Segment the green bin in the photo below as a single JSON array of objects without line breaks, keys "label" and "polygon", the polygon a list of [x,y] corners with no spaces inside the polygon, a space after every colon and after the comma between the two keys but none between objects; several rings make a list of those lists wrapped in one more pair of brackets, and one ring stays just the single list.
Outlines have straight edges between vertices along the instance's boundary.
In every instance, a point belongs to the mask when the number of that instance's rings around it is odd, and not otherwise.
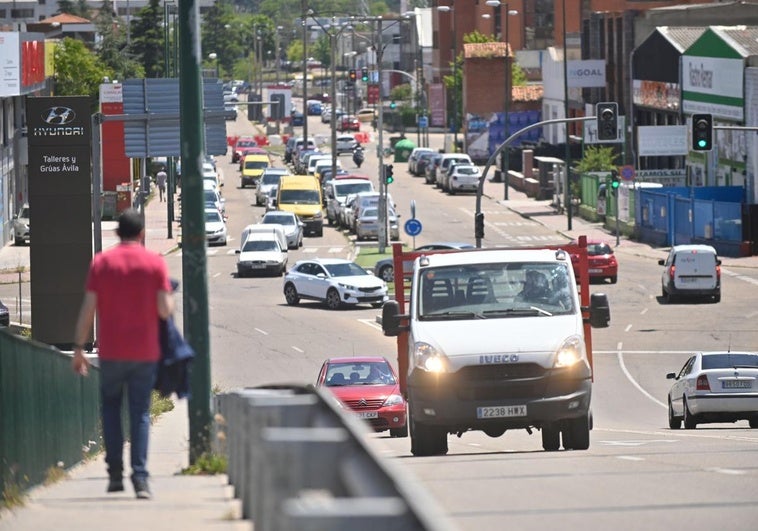
[{"label": "green bin", "polygon": [[400,140],[395,144],[394,149],[394,162],[408,162],[408,160],[412,151],[416,146],[412,141],[406,138]]}]

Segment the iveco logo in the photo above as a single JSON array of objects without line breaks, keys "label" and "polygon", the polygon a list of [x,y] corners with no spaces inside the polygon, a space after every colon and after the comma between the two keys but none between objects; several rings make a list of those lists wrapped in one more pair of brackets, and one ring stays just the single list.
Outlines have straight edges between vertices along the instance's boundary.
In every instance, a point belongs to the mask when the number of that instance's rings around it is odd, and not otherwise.
[{"label": "iveco logo", "polygon": [[362,407],[363,407],[367,406],[367,402],[365,398],[361,398],[358,402],[358,405]]},{"label": "iveco logo", "polygon": [[76,114],[74,110],[70,108],[61,106],[56,106],[48,108],[41,116],[44,122],[50,125],[64,125],[69,124],[75,120]]}]

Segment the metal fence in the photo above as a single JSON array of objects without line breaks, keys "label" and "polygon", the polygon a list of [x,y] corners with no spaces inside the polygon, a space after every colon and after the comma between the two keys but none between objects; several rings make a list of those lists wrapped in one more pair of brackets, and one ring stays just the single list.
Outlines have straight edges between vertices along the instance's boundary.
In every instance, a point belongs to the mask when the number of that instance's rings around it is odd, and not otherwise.
[{"label": "metal fence", "polygon": [[95,367],[91,368],[89,377],[85,378],[75,375],[71,369],[71,357],[50,346],[15,335],[6,329],[0,329],[0,493],[13,484],[23,489],[43,482],[49,469],[63,463],[65,469],[80,461],[93,440],[99,448],[99,372]]}]

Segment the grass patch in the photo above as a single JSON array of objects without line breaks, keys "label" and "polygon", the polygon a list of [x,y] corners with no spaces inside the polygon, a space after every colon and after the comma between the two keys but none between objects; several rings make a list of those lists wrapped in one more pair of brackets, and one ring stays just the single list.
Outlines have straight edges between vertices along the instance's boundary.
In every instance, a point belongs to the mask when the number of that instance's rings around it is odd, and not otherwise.
[{"label": "grass patch", "polygon": [[181,471],[182,475],[213,475],[226,473],[228,462],[227,457],[213,452],[206,452],[199,456],[193,464]]},{"label": "grass patch", "polygon": [[152,393],[152,397],[150,409],[150,417],[153,422],[162,414],[174,409],[174,402],[168,397],[162,397],[157,391],[153,390]]},{"label": "grass patch", "polygon": [[[25,506],[25,491],[24,487],[16,476],[16,470],[12,467],[11,471],[6,477],[3,483],[2,499],[0,503],[2,507],[10,509]],[[28,478],[24,477],[24,481],[28,483]]]},{"label": "grass patch", "polygon": [[47,486],[54,484],[66,478],[67,477],[67,473],[63,466],[63,462],[59,462],[56,466],[49,467],[46,471],[45,478],[43,484]]}]

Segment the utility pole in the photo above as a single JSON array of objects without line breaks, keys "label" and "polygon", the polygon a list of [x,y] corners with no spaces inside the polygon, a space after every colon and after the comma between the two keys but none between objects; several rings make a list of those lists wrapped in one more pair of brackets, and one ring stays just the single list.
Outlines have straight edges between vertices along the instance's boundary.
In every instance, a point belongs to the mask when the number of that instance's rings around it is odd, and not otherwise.
[{"label": "utility pole", "polygon": [[384,253],[387,245],[387,224],[388,220],[387,211],[387,184],[385,178],[384,163],[383,140],[383,126],[382,69],[383,53],[384,49],[382,41],[382,19],[378,17],[377,24],[377,30],[375,47],[377,64],[377,72],[379,87],[380,101],[377,122],[378,136],[377,153],[377,157],[379,161],[379,188],[378,217],[380,224],[378,237],[379,243],[379,254]]},{"label": "utility pole", "polygon": [[308,0],[301,0],[303,33],[302,37],[303,57],[303,72],[302,83],[303,105],[303,135],[304,141],[303,145],[307,148],[308,144],[308,106],[307,101],[308,97],[307,90],[307,75],[308,71],[307,66],[307,43],[308,27],[307,23],[308,11]]}]

